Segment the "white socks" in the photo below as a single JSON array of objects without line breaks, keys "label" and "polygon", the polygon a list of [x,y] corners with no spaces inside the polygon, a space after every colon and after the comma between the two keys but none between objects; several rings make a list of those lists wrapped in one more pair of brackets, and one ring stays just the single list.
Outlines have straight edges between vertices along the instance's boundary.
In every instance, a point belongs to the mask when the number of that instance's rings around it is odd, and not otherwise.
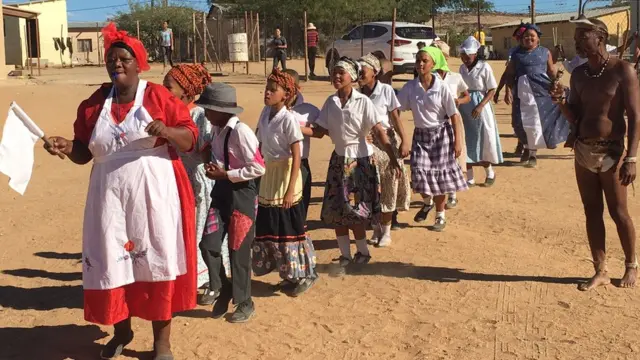
[{"label": "white socks", "polygon": [[470,184],[475,184],[474,173],[474,172],[473,168],[469,168],[468,170],[467,168],[467,183]]},{"label": "white socks", "polygon": [[445,211],[440,211],[442,212],[437,211],[436,214],[436,219],[440,218],[444,220],[445,218]]},{"label": "white socks", "polygon": [[[350,251],[350,242],[349,235],[345,235],[343,236],[337,236],[337,240],[340,251],[342,256],[347,259],[351,260],[352,259]],[[366,245],[366,240],[365,242],[365,247]]]},{"label": "white socks", "polygon": [[457,193],[455,192],[448,194],[449,198],[455,200],[457,199]]},{"label": "white socks", "polygon": [[486,173],[486,177],[490,179],[496,178],[495,177],[495,173],[493,168],[491,164],[488,167],[484,168]]},{"label": "white socks", "polygon": [[391,243],[391,224],[387,225],[381,225],[381,230],[382,230],[379,242],[378,241],[378,246],[381,247],[385,247],[390,245]]},{"label": "white socks", "polygon": [[357,250],[358,252],[365,256],[369,256],[370,255],[366,239],[359,239],[361,240],[356,240],[356,244]]}]

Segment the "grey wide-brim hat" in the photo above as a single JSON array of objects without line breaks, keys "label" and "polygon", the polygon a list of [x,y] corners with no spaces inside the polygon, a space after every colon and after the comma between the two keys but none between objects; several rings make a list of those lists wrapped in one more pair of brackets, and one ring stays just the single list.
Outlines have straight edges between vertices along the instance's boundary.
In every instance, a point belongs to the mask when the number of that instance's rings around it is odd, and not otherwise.
[{"label": "grey wide-brim hat", "polygon": [[228,84],[222,83],[213,83],[208,85],[195,103],[197,105],[205,109],[231,114],[239,114],[245,110],[237,104],[236,89]]}]

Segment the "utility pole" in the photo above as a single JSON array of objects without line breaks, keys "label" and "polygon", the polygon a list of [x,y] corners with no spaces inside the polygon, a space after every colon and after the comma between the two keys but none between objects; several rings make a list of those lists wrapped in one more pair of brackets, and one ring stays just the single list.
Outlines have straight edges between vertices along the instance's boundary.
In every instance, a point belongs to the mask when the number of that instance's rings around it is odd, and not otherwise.
[{"label": "utility pole", "polygon": [[154,7],[154,0],[151,0],[150,5],[152,7]]},{"label": "utility pole", "polygon": [[532,24],[536,24],[536,13],[535,4],[535,0],[531,0],[531,22]]},{"label": "utility pole", "polygon": [[579,0],[578,5],[578,15],[579,17],[582,13],[583,4],[583,0]]},{"label": "utility pole", "polygon": [[480,0],[477,0],[477,24],[478,30],[477,28],[478,34],[478,40],[480,39],[481,27],[481,9]]}]

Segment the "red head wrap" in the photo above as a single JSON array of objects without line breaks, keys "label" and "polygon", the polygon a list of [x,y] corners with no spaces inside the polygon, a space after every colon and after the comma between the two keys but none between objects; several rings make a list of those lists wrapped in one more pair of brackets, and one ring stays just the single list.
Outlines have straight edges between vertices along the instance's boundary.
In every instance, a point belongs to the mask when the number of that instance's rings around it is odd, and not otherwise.
[{"label": "red head wrap", "polygon": [[110,49],[114,44],[119,43],[126,45],[136,59],[139,65],[140,71],[146,71],[150,70],[150,66],[148,63],[148,54],[142,42],[134,37],[129,36],[127,32],[117,30],[116,25],[112,22],[102,29],[105,51],[105,63],[107,54]]},{"label": "red head wrap", "polygon": [[277,68],[274,68],[272,72],[268,77],[267,81],[272,81],[283,88],[287,92],[289,93],[289,99],[293,99],[297,95],[298,89],[296,85],[295,80],[289,73],[283,72]]},{"label": "red head wrap", "polygon": [[180,86],[188,97],[194,97],[201,94],[212,79],[208,71],[201,64],[179,64],[171,69],[168,73]]}]

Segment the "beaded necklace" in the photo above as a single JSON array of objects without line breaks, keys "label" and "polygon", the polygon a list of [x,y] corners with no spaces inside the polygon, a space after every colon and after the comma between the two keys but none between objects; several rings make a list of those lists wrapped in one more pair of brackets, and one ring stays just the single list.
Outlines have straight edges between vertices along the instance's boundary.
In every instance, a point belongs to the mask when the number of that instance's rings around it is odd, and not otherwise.
[{"label": "beaded necklace", "polygon": [[586,67],[584,71],[587,76],[591,78],[598,78],[602,76],[607,66],[610,59],[610,54],[606,59],[602,66],[600,70],[597,74],[593,75],[589,73],[589,70],[587,66],[587,69]]}]

